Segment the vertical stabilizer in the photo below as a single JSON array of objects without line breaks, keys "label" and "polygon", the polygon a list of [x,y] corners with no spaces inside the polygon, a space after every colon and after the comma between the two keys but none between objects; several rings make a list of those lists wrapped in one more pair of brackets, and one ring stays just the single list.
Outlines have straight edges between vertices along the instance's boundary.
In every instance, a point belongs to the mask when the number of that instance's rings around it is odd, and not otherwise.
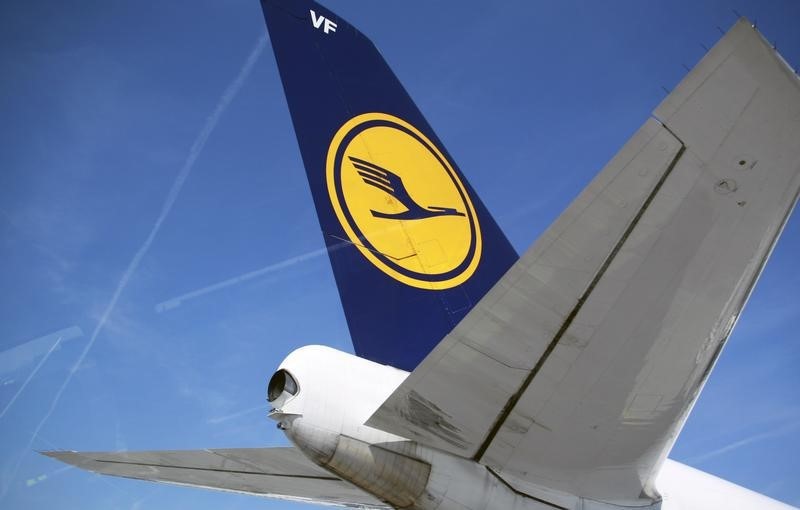
[{"label": "vertical stabilizer", "polygon": [[371,41],[341,18],[315,2],[304,0],[262,0],[262,5],[324,238],[329,254],[356,353],[362,357],[411,371],[518,259],[517,254],[455,164],[453,160]]}]

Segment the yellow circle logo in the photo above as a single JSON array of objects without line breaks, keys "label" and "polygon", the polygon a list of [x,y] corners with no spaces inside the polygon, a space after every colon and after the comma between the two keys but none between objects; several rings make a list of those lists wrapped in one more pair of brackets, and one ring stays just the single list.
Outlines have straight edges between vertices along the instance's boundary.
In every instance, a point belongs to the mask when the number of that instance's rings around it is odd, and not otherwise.
[{"label": "yellow circle logo", "polygon": [[482,250],[481,235],[476,213],[467,191],[450,163],[441,152],[424,134],[408,123],[396,117],[381,113],[369,113],[355,117],[344,124],[334,136],[327,155],[326,176],[329,196],[334,210],[349,239],[369,261],[386,274],[399,281],[414,287],[437,290],[451,288],[468,280],[478,266]]}]

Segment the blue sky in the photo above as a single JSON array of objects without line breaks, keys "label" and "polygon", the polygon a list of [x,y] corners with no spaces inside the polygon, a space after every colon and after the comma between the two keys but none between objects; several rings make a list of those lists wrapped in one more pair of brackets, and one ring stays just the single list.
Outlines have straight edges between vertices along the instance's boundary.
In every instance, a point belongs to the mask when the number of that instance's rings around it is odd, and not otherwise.
[{"label": "blue sky", "polygon": [[[8,0],[0,4],[0,232],[0,353],[0,505],[4,508],[303,508],[295,504],[90,475],[32,453],[36,449],[110,450],[273,446],[287,443],[266,417],[265,386],[275,367],[290,350],[311,342],[352,350],[318,226],[257,0],[158,2]],[[330,0],[323,2],[368,34],[377,44],[518,251],[524,251],[636,129],[680,78],[736,19],[732,9],[752,18],[792,65],[800,66],[800,4],[794,1],[507,2],[503,3],[440,1],[372,2]],[[671,457],[800,506],[800,374],[800,352],[795,325],[800,319],[800,276],[795,268],[800,246],[800,218],[792,218]]]}]

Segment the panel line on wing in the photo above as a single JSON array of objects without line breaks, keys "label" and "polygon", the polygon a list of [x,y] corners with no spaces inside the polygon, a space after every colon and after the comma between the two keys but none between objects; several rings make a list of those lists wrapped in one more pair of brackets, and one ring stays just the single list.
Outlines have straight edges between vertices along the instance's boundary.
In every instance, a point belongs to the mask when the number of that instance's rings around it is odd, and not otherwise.
[{"label": "panel line on wing", "polygon": [[510,396],[487,435],[473,457],[476,462],[480,462],[492,442],[516,406],[518,402],[535,378],[564,335],[603,276],[648,208],[666,180],[686,150],[686,144],[665,125],[660,124],[680,143],[680,147],[663,174],[643,203],[639,210],[605,260],[556,333],[535,365],[531,370],[515,393]]},{"label": "panel line on wing", "polygon": [[493,476],[501,483],[514,493],[523,497],[528,498],[548,506],[554,508],[561,510],[568,510],[567,508],[559,505],[557,505],[527,493],[519,490],[512,485],[491,468],[486,465],[486,470]]},{"label": "panel line on wing", "polygon": [[307,475],[284,474],[276,473],[269,473],[257,471],[234,470],[196,467],[137,462],[129,461],[106,460],[100,459],[92,459],[96,462],[101,463],[131,465],[147,467],[164,468],[210,472],[228,473],[280,477],[321,480],[340,481],[340,478],[334,477]]},{"label": "panel line on wing", "polygon": [[391,259],[398,261],[406,259],[412,257],[417,256],[417,252],[401,257],[395,257],[393,256],[368,247],[362,244],[356,243],[346,239],[344,239],[335,235],[329,234],[329,236],[343,243],[347,243],[348,245],[357,246],[361,247],[372,252],[377,253]]}]

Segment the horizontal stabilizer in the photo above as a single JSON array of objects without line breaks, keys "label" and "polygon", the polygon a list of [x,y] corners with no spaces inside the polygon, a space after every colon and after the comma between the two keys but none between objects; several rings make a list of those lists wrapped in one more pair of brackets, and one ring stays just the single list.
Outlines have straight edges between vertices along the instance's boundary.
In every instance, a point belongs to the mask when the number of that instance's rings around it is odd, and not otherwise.
[{"label": "horizontal stabilizer", "polygon": [[379,408],[366,424],[481,462],[503,474],[588,498],[625,504],[647,504],[659,498],[653,481],[709,374],[797,200],[800,183],[800,80],[750,24],[743,18],[712,49],[605,168],[530,249]]},{"label": "horizontal stabilizer", "polygon": [[388,506],[357,488],[312,463],[299,451],[292,447],[273,448],[121,452],[89,452],[47,451],[42,454],[89,471],[114,476],[257,495],[278,499],[350,507],[384,509]]}]

